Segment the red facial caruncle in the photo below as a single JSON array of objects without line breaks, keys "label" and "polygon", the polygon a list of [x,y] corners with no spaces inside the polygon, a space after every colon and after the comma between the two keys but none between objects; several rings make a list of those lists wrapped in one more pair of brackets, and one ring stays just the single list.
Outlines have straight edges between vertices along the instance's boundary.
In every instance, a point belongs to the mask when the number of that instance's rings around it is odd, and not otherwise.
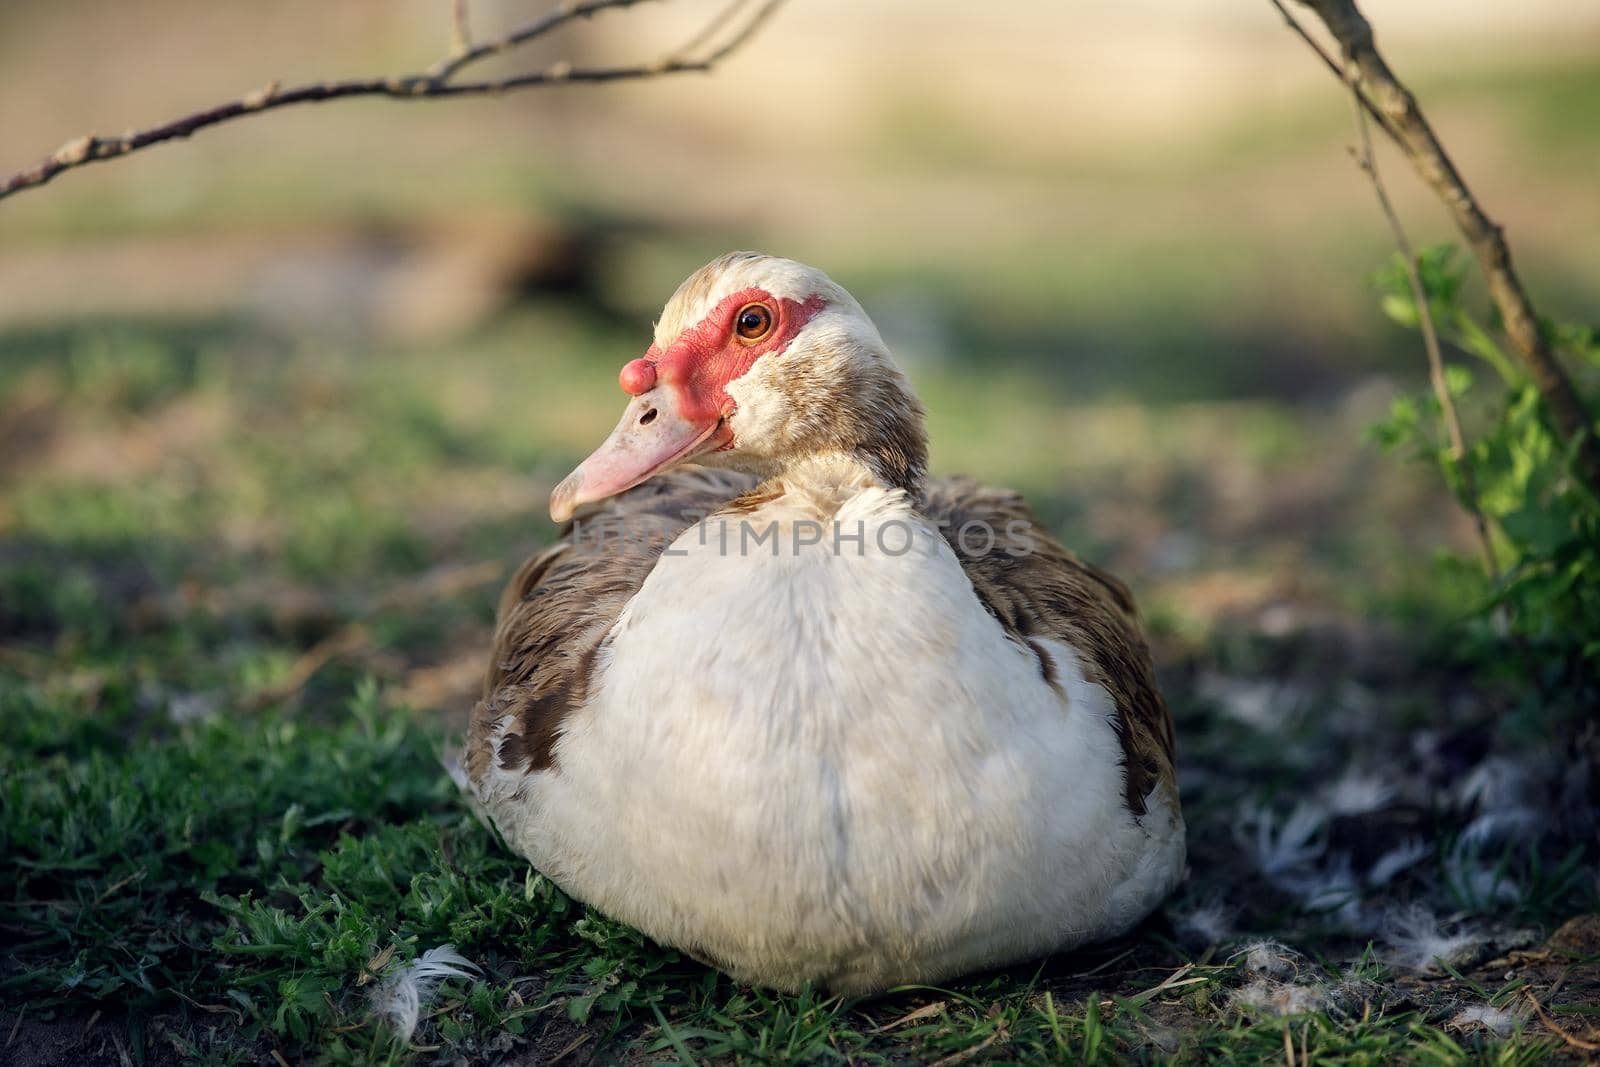
[{"label": "red facial caruncle", "polygon": [[[623,389],[635,397],[659,385],[675,392],[681,416],[693,420],[731,415],[735,406],[725,387],[746,373],[759,357],[783,351],[796,335],[825,304],[821,297],[815,295],[802,302],[787,297],[775,298],[761,288],[752,287],[726,296],[697,324],[684,330],[664,352],[653,344],[644,356],[625,365],[619,379]],[[769,318],[766,330],[744,337],[739,321],[745,311],[758,309]]]},{"label": "red facial caruncle", "polygon": [[615,430],[598,449],[554,489],[551,499],[551,518],[563,522],[577,506],[617,494],[678,463],[709,452],[732,449],[735,440],[727,421],[738,406],[726,389],[762,357],[779,355],[826,303],[816,294],[803,301],[773,295],[755,286],[722,298],[698,323],[684,330],[665,350],[653,344],[643,357],[629,362],[619,373],[619,384],[632,398]]}]

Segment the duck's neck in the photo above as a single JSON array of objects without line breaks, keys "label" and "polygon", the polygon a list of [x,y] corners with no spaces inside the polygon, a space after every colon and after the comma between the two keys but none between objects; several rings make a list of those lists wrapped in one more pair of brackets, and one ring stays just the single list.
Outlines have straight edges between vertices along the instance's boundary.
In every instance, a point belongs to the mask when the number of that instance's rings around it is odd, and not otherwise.
[{"label": "duck's neck", "polygon": [[896,374],[871,382],[862,382],[833,401],[835,409],[813,441],[787,458],[779,472],[786,476],[802,476],[854,466],[864,471],[875,482],[886,488],[900,488],[915,497],[921,492],[927,466],[928,449],[924,423],[924,409],[904,379]]},{"label": "duck's neck", "polygon": [[902,374],[886,363],[871,374],[834,374],[824,385],[802,390],[804,417],[792,418],[770,434],[770,448],[750,447],[709,456],[701,461],[743,470],[769,481],[779,479],[795,484],[836,485],[845,471],[850,482],[902,490],[914,498],[920,498],[927,466],[928,448],[924,424],[924,409]]},{"label": "duck's neck", "polygon": [[789,461],[763,483],[770,488],[779,488],[786,493],[798,492],[804,495],[820,494],[825,497],[849,497],[863,489],[875,486],[892,489],[895,484],[880,475],[858,455],[838,451],[812,453]]},{"label": "duck's neck", "polygon": [[920,493],[928,462],[927,438],[923,426],[923,408],[908,392],[900,398],[901,406],[875,409],[861,414],[866,421],[862,436],[848,455],[868,469],[875,478],[887,487],[902,489],[914,496]]}]

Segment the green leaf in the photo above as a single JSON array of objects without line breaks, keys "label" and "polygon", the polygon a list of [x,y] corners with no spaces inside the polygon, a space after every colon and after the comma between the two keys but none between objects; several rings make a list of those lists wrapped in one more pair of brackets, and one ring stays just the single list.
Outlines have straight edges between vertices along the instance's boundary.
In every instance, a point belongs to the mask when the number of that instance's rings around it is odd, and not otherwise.
[{"label": "green leaf", "polygon": [[1456,398],[1463,396],[1471,389],[1475,382],[1475,377],[1468,368],[1455,364],[1449,364],[1444,367],[1444,374],[1447,391],[1451,397]]},{"label": "green leaf", "polygon": [[1403,294],[1385,294],[1380,301],[1380,307],[1391,320],[1407,328],[1416,329],[1420,323],[1415,302],[1409,291]]}]

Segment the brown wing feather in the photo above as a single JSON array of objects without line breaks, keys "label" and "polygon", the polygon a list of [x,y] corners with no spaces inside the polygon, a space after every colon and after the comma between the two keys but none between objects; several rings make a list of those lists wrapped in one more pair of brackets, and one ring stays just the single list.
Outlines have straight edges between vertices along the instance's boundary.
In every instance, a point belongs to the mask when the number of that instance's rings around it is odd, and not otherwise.
[{"label": "brown wing feather", "polygon": [[585,702],[594,661],[623,607],[643,583],[662,553],[683,531],[756,483],[751,476],[699,468],[685,468],[654,478],[567,525],[559,540],[524,563],[501,595],[493,656],[468,731],[465,766],[471,780],[480,781],[495,762],[510,770],[545,770],[554,765],[554,748],[567,715]]},{"label": "brown wing feather", "polygon": [[[1048,535],[1019,494],[957,479],[931,482],[923,510],[941,529],[960,561],[981,602],[1015,640],[1034,651],[1047,680],[1054,682],[1056,667],[1037,637],[1052,637],[1079,651],[1090,680],[1102,684],[1111,694],[1117,711],[1116,729],[1124,753],[1127,805],[1137,816],[1145,812],[1145,798],[1160,779],[1172,782],[1175,742],[1170,716],[1155,681],[1150,657],[1130,591],[1117,578],[1077,558]],[[995,532],[992,549],[985,530]]]}]

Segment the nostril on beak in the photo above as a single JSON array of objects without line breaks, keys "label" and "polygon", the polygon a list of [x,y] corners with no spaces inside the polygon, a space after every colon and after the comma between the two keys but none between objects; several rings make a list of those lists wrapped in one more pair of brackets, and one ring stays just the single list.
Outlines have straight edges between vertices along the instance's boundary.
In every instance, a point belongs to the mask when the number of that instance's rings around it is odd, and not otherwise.
[{"label": "nostril on beak", "polygon": [[640,417],[639,422],[641,426],[647,425],[654,421],[657,415],[657,409],[651,408]]}]

